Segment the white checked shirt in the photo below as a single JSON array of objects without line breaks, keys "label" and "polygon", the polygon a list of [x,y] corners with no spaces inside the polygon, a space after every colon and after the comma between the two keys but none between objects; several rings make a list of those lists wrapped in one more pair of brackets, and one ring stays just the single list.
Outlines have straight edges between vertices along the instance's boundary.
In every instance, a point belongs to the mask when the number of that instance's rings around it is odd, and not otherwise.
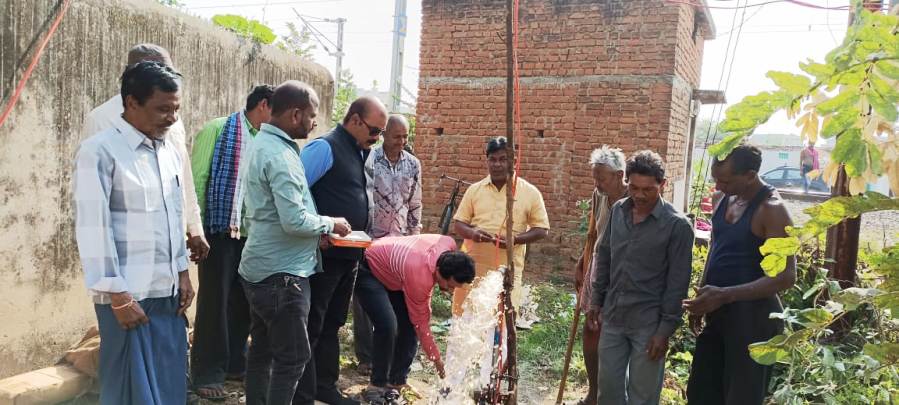
[{"label": "white checked shirt", "polygon": [[[182,120],[178,119],[175,124],[170,127],[166,136],[167,140],[173,141],[180,152],[183,165],[181,177],[182,181],[184,208],[184,224],[188,233],[193,236],[204,234],[198,202],[194,184],[189,155],[186,148],[186,132]],[[84,139],[110,128],[114,128],[116,121],[120,119],[124,109],[121,95],[116,95],[94,109],[85,117],[82,135]]]},{"label": "white checked shirt", "polygon": [[109,303],[108,293],[128,291],[136,300],[174,296],[177,292],[178,273],[188,268],[186,244],[182,226],[182,157],[172,141],[152,141],[120,117],[113,124],[113,128],[102,131],[82,142],[75,158],[74,188],[74,202],[76,214],[76,239],[83,268],[86,285],[95,303]]}]

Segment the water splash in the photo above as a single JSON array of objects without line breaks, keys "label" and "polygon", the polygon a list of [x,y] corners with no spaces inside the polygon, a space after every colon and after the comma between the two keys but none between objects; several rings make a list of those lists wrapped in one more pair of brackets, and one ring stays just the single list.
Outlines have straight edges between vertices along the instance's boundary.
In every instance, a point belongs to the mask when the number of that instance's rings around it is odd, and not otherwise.
[{"label": "water splash", "polygon": [[439,395],[431,404],[473,404],[471,393],[488,385],[493,366],[494,333],[498,320],[498,312],[499,296],[503,289],[503,274],[499,271],[492,271],[482,278],[471,291],[463,305],[463,316],[454,319],[447,338],[446,361],[446,377],[443,381],[441,392],[447,395]]}]

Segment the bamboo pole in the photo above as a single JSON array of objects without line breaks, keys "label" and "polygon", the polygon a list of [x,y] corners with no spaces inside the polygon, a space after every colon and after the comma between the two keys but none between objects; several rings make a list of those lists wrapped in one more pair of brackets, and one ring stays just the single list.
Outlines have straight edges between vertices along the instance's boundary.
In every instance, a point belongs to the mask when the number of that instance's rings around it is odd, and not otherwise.
[{"label": "bamboo pole", "polygon": [[[506,103],[506,129],[508,165],[507,170],[506,199],[506,238],[507,270],[504,276],[504,303],[508,338],[507,345],[507,366],[503,373],[509,377],[508,382],[509,395],[506,402],[510,405],[517,404],[517,351],[516,314],[512,301],[511,295],[514,285],[515,268],[514,263],[514,246],[513,217],[514,197],[513,192],[515,177],[514,169],[515,165],[514,110],[514,70],[515,58],[513,46],[513,26],[514,0],[507,0],[506,39],[507,74]],[[502,381],[504,376],[500,375],[498,381]]]}]

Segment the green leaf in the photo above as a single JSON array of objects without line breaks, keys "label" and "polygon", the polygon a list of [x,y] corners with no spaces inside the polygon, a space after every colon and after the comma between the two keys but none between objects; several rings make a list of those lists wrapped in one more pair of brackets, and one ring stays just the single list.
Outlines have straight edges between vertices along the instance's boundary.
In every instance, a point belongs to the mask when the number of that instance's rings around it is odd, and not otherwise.
[{"label": "green leaf", "polygon": [[864,345],[863,352],[881,363],[881,365],[893,365],[899,363],[899,343],[886,342],[884,343],[876,344],[868,343]]},{"label": "green leaf", "polygon": [[[879,176],[883,174],[882,159],[882,151],[875,145],[868,143],[869,163],[871,172],[875,175]],[[896,111],[895,109],[892,111]]]},{"label": "green leaf", "polygon": [[879,295],[884,293],[878,289],[870,288],[849,287],[833,295],[833,300],[842,304],[847,311],[852,311],[854,310],[863,304],[870,303]]},{"label": "green leaf", "polygon": [[[820,204],[811,207],[803,211],[811,218],[801,227],[790,230],[791,236],[795,236],[804,241],[810,240],[825,232],[830,227],[848,218],[854,218],[863,213],[886,210],[899,210],[899,199],[892,199],[877,192],[868,192],[862,195],[847,197],[834,197]],[[897,252],[897,275],[899,275],[899,252]]]},{"label": "green leaf", "polygon": [[786,72],[774,71],[770,71],[765,75],[769,78],[781,89],[794,96],[806,94],[811,86],[811,80],[806,76]]},{"label": "green leaf", "polygon": [[859,118],[859,114],[857,108],[847,107],[838,111],[834,114],[825,118],[823,126],[821,130],[820,135],[825,138],[830,138],[842,133],[855,125]]},{"label": "green leaf", "polygon": [[886,100],[877,92],[872,92],[867,95],[867,99],[876,113],[882,117],[887,121],[894,122],[899,118],[899,112],[897,112],[897,107],[895,103],[892,103]]},{"label": "green leaf", "polygon": [[789,352],[784,348],[783,344],[788,338],[784,335],[778,335],[765,342],[758,342],[749,345],[749,355],[758,363],[764,365],[772,365],[778,362],[784,362],[789,356]]},{"label": "green leaf", "polygon": [[223,27],[241,36],[263,44],[271,44],[277,37],[271,29],[258,21],[254,20],[249,20],[244,17],[237,15],[216,15],[212,17],[212,22],[216,25]]},{"label": "green leaf", "polygon": [[851,177],[856,177],[862,175],[867,168],[867,143],[861,140],[861,131],[855,127],[846,131],[837,138],[836,144],[831,154],[833,161],[845,164],[846,174]]},{"label": "green leaf", "polygon": [[899,318],[899,292],[894,291],[888,293],[882,294],[874,298],[873,301],[878,308],[885,309],[889,309],[893,318]]},{"label": "green leaf", "polygon": [[780,238],[768,238],[765,242],[759,249],[760,253],[765,256],[761,262],[761,266],[766,275],[770,277],[775,277],[786,269],[787,257],[795,254],[798,250],[800,245],[800,240],[793,236]]},{"label": "green leaf", "polygon": [[822,308],[807,308],[799,312],[800,322],[804,325],[808,327],[823,326],[829,324],[833,319],[834,315],[828,311]]},{"label": "green leaf", "polygon": [[833,75],[835,71],[834,67],[830,65],[826,64],[817,63],[810,59],[808,59],[806,63],[800,63],[800,68],[807,73],[813,76],[820,81]]},{"label": "green leaf", "polygon": [[834,113],[834,112],[857,104],[859,100],[859,93],[857,88],[853,87],[846,87],[842,91],[832,98],[831,98],[816,105],[815,108],[819,115],[828,115]]},{"label": "green leaf", "polygon": [[724,159],[735,148],[739,145],[746,136],[746,134],[741,134],[737,133],[728,136],[718,143],[709,147],[709,154],[718,158],[719,159]]},{"label": "green leaf", "polygon": [[871,74],[869,78],[872,86],[875,91],[888,102],[895,104],[899,99],[899,93],[891,83],[875,74]]},{"label": "green leaf", "polygon": [[835,363],[833,352],[829,347],[825,346],[822,349],[822,362],[826,367],[833,368]]},{"label": "green leaf", "polygon": [[899,80],[899,65],[894,61],[885,60],[887,61],[878,61],[875,65],[876,71],[885,77],[895,80]]}]

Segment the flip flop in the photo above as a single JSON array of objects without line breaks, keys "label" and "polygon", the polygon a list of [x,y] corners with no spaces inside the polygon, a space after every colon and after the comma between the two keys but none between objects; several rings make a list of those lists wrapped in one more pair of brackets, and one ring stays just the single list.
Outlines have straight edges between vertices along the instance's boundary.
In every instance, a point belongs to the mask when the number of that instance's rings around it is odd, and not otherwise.
[{"label": "flip flop", "polygon": [[223,401],[228,398],[228,394],[225,390],[224,385],[220,384],[211,384],[209,385],[203,386],[195,388],[194,393],[199,397],[206,400],[215,401]]}]

